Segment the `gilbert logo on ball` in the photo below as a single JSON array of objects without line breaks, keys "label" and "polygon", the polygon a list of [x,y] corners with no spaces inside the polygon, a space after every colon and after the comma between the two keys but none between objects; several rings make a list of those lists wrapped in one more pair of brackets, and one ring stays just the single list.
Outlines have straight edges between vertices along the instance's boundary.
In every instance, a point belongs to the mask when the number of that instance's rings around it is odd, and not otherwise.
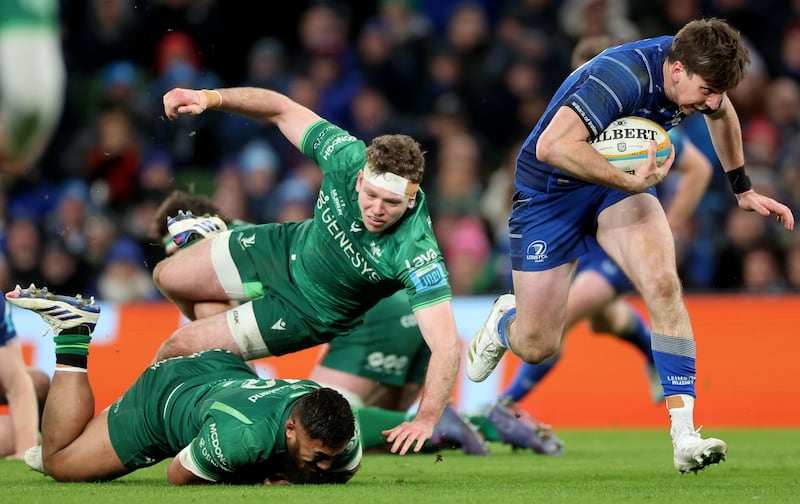
[{"label": "gilbert logo on ball", "polygon": [[625,172],[632,172],[646,160],[649,146],[651,140],[657,142],[656,164],[660,165],[668,158],[671,148],[671,141],[666,131],[658,124],[648,119],[632,116],[615,119],[609,126],[590,141],[591,145],[613,165],[618,169]]}]

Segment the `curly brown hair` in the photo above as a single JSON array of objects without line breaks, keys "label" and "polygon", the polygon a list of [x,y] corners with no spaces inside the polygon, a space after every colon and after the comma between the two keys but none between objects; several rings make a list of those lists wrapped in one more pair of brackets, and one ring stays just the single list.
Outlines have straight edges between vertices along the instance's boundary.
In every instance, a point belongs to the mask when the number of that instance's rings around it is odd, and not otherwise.
[{"label": "curly brown hair", "polygon": [[405,178],[416,184],[421,183],[424,173],[424,154],[418,142],[406,135],[396,134],[377,136],[366,149],[366,161],[376,173],[390,172]]},{"label": "curly brown hair", "polygon": [[716,18],[694,20],[688,23],[675,35],[668,59],[670,63],[680,61],[684,65],[689,76],[695,73],[705,80],[714,91],[724,92],[734,88],[744,78],[750,58],[748,49],[744,46],[739,33],[724,21]]}]

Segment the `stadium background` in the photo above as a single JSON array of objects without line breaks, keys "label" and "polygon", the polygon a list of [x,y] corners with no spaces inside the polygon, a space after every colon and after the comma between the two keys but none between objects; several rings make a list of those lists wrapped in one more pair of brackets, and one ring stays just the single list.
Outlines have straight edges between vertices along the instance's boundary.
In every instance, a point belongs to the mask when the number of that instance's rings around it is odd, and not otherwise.
[{"label": "stadium background", "polygon": [[[218,113],[168,123],[160,111],[162,93],[174,86],[203,87],[262,85],[282,90],[365,139],[387,132],[410,133],[425,146],[428,164],[425,182],[435,228],[451,274],[462,337],[471,337],[476,316],[488,313],[487,299],[510,288],[505,248],[505,226],[513,155],[569,66],[569,52],[581,36],[607,34],[620,40],[673,33],[686,21],[700,15],[725,17],[746,36],[753,58],[748,77],[731,95],[742,120],[748,170],[758,190],[787,202],[797,214],[800,207],[800,4],[783,0],[664,0],[648,2],[601,0],[387,0],[358,2],[210,0],[60,0],[63,44],[68,73],[67,99],[58,131],[43,161],[24,177],[0,180],[0,284],[6,291],[16,284],[43,283],[56,292],[96,295],[106,311],[93,348],[91,378],[98,391],[98,408],[109,403],[149,361],[158,344],[181,320],[153,288],[149,275],[162,253],[160,240],[147,235],[154,210],[169,190],[192,188],[213,198],[228,217],[260,222],[308,217],[316,194],[317,174],[273,129]],[[793,327],[800,289],[800,240],[768,219],[739,211],[719,166],[692,223],[677,236],[679,267],[689,298],[700,353],[698,417],[723,425],[800,425],[791,395],[799,389],[791,360],[797,349]],[[663,425],[663,409],[649,404],[642,366],[631,352],[610,339],[591,337],[583,325],[568,339],[565,361],[524,405],[544,420],[559,425]],[[14,317],[32,363],[52,372],[50,338],[40,338],[41,322],[15,309]],[[516,365],[507,357],[502,370],[481,386],[460,381],[456,400],[468,410],[492,398]],[[301,354],[263,362],[262,372],[301,376],[314,363],[318,348]],[[685,132],[717,164],[702,122],[686,121]],[[618,363],[616,376],[596,376],[590,361],[598,355]],[[623,396],[633,410],[609,411],[607,395]],[[662,191],[667,199],[674,184],[668,181]]]}]

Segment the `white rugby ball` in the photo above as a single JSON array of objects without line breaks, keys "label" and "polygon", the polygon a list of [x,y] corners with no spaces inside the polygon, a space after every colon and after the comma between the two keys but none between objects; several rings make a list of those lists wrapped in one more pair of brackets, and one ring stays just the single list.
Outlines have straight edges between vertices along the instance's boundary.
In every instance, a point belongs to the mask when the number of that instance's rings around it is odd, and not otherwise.
[{"label": "white rugby ball", "polygon": [[657,142],[656,164],[660,165],[668,158],[671,148],[670,137],[662,127],[653,121],[641,117],[629,116],[614,120],[609,126],[594,138],[589,140],[592,146],[614,166],[621,171],[631,173],[646,160],[651,139]]}]

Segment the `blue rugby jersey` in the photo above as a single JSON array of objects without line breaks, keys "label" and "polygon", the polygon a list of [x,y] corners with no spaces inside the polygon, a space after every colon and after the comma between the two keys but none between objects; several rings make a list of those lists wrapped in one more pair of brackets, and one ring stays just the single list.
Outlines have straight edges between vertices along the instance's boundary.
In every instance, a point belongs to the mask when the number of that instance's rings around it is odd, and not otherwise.
[{"label": "blue rugby jersey", "polygon": [[667,57],[673,38],[672,36],[663,36],[610,47],[571,73],[555,93],[543,115],[526,140],[518,157],[516,173],[516,189],[522,189],[534,186],[533,181],[551,174],[571,180],[577,179],[536,159],[536,145],[539,137],[561,106],[568,106],[582,118],[590,138],[603,130],[615,119],[629,115],[647,118],[661,125],[667,130],[681,122],[685,116],[677,105],[668,100],[664,92],[662,66]]}]

